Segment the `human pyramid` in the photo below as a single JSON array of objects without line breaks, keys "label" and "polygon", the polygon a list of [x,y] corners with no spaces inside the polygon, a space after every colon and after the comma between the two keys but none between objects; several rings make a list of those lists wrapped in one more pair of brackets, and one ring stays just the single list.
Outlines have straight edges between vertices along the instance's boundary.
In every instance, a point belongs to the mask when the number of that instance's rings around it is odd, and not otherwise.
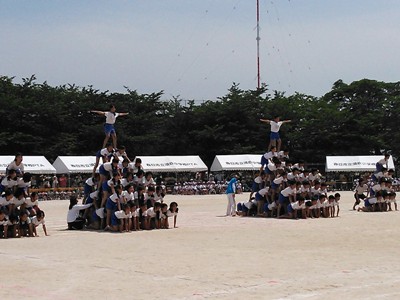
[{"label": "human pyramid", "polygon": [[[291,120],[282,121],[277,115],[273,120],[259,119],[271,125],[270,143],[268,147],[269,151],[261,156],[261,166],[259,174],[254,180],[249,200],[235,205],[235,193],[237,178],[235,174],[230,181],[226,192],[228,197],[227,216],[256,216],[292,219],[303,218],[338,217],[340,209],[339,204],[341,195],[337,193],[329,195],[327,185],[317,168],[309,170],[305,168],[305,161],[300,161],[293,163],[289,160],[289,150],[280,150],[281,142],[279,132],[280,126]],[[359,204],[362,198],[365,204],[359,211],[383,211],[392,210],[391,205],[393,202],[397,211],[396,196],[391,184],[394,172],[386,168],[390,154],[376,164],[376,172],[371,176],[370,187],[366,184],[365,179],[360,180],[355,192],[355,203],[353,209]]]},{"label": "human pyramid", "polygon": [[31,185],[31,174],[28,172],[24,172],[23,155],[17,152],[14,160],[7,166],[5,175],[2,179],[0,185],[0,237],[5,238],[12,237],[17,238],[38,236],[37,227],[41,225],[46,236],[48,235],[45,223],[45,212],[39,208],[38,201],[38,195],[35,191],[29,194],[29,188]]},{"label": "human pyramid", "polygon": [[289,153],[287,150],[277,151],[276,146],[272,145],[270,151],[261,156],[261,168],[259,174],[253,181],[252,190],[248,201],[237,204],[237,209],[236,214],[243,216],[254,216],[284,218],[294,219],[301,218],[338,217],[340,212],[339,203],[341,195],[337,193],[328,196],[328,186],[317,169],[306,170],[304,161],[299,161],[293,164],[289,159]]},{"label": "human pyramid", "polygon": [[[68,229],[72,230],[89,229],[119,232],[127,232],[139,230],[166,229],[170,228],[169,218],[173,218],[173,227],[176,227],[178,204],[172,201],[169,206],[164,201],[165,192],[161,186],[157,186],[150,172],[145,172],[142,167],[140,158],[136,158],[134,162],[129,159],[124,146],[117,147],[117,138],[114,126],[117,117],[126,115],[129,113],[116,113],[114,105],[110,105],[110,111],[90,111],[107,117],[104,127],[106,136],[103,143],[103,148],[96,153],[96,160],[92,176],[86,180],[84,190],[84,198],[81,205],[76,196],[71,196],[67,217]],[[106,145],[110,137],[112,137],[113,145]],[[102,160],[98,175],[95,171]]]},{"label": "human pyramid", "polygon": [[392,204],[394,204],[394,208],[397,212],[396,193],[392,184],[393,180],[394,170],[388,168],[388,161],[390,157],[390,154],[385,154],[384,158],[376,163],[376,170],[370,178],[360,178],[354,191],[355,202],[353,206],[353,210],[360,204],[362,199],[364,202],[364,206],[357,208],[358,211],[369,212],[381,211],[380,212],[392,211]]}]

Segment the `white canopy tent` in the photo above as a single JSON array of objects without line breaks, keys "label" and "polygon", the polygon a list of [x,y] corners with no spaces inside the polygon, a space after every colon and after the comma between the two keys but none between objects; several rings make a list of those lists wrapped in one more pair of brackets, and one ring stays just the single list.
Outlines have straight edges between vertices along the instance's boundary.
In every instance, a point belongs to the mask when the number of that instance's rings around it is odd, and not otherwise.
[{"label": "white canopy tent", "polygon": [[261,154],[244,154],[240,155],[217,155],[214,160],[211,167],[211,172],[222,171],[230,171],[251,170],[255,171],[260,169],[261,165]]},{"label": "white canopy tent", "polygon": [[56,169],[57,174],[62,174],[67,173],[65,174],[76,173],[92,173],[96,160],[96,156],[58,156],[52,166]]},{"label": "white canopy tent", "polygon": [[[52,174],[57,173],[55,169],[47,159],[43,156],[23,156],[24,172],[28,172],[34,174]],[[5,173],[7,167],[15,158],[15,156],[0,156],[0,172]]]},{"label": "white canopy tent", "polygon": [[145,171],[160,172],[196,172],[207,171],[208,169],[204,162],[203,162],[199,156],[136,156],[141,159],[143,168]]},{"label": "white canopy tent", "polygon": [[[369,156],[326,156],[326,172],[349,172],[376,171],[376,164],[379,160],[383,159],[383,155],[373,155]],[[392,156],[389,158],[388,165],[389,169],[395,169],[394,164]]]}]

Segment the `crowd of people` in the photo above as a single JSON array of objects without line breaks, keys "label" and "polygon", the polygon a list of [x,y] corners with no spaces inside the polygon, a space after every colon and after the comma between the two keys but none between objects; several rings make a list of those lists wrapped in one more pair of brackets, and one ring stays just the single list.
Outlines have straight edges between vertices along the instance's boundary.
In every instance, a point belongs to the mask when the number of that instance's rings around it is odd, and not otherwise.
[{"label": "crowd of people", "polygon": [[[224,194],[228,185],[228,181],[218,181],[216,182],[212,180],[208,181],[199,181],[191,180],[191,181],[180,183],[175,183],[171,194],[178,195],[198,195],[219,194]],[[237,193],[243,193],[243,187],[242,183],[238,180],[237,187]]]},{"label": "crowd of people", "polygon": [[14,238],[38,236],[37,226],[41,225],[46,236],[48,235],[45,223],[45,212],[39,208],[38,201],[38,195],[35,191],[29,194],[29,189],[31,182],[32,175],[28,172],[24,172],[23,155],[18,153],[13,161],[7,166],[5,175],[2,179],[0,185],[0,237],[5,238],[13,237]]}]

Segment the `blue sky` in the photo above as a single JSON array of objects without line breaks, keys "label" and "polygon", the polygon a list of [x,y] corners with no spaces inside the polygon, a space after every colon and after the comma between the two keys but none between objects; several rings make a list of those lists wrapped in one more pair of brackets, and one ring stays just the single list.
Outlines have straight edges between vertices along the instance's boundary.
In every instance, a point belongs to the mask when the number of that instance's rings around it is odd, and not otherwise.
[{"label": "blue sky", "polygon": [[[125,92],[124,85],[141,93],[164,91],[164,100],[178,95],[181,99],[213,100],[226,94],[233,81],[240,84],[242,89],[253,89],[257,86],[256,51],[256,0],[170,0],[110,1],[94,0],[44,1],[0,0],[0,75],[15,76],[15,82],[20,82],[22,78],[35,74],[39,82],[47,81],[51,85],[74,83],[80,86],[92,85],[97,89],[115,92]],[[329,91],[336,80],[341,79],[348,83],[364,78],[393,82],[399,80],[400,60],[397,53],[400,46],[398,31],[400,27],[400,6],[398,1],[345,0],[280,0],[270,1],[260,0],[260,38],[261,81],[266,83],[271,90],[285,91],[287,95],[296,92],[319,96]]]}]

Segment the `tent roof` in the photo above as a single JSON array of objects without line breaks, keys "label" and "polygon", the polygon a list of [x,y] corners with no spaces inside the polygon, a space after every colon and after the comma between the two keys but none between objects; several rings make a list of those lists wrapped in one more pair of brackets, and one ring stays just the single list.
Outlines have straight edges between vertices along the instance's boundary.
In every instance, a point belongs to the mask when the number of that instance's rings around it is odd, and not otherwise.
[{"label": "tent roof", "polygon": [[164,172],[194,172],[207,171],[208,169],[204,162],[203,162],[199,156],[191,156],[136,156],[141,159],[143,168],[145,171]]},{"label": "tent roof", "polygon": [[243,154],[241,155],[217,155],[214,160],[211,167],[211,172],[226,170],[259,170],[261,166],[261,154]]},{"label": "tent roof", "polygon": [[[27,156],[23,156],[24,171],[27,172],[35,174],[49,174],[56,173],[56,170],[44,156]],[[8,156],[0,156],[0,170],[1,172],[5,172],[8,165],[15,159],[15,155],[12,155]]]},{"label": "tent roof", "polygon": [[96,160],[96,156],[58,156],[53,165],[57,172],[57,174],[68,173],[91,173],[95,164]]},{"label": "tent roof", "polygon": [[[383,155],[371,155],[369,156],[326,156],[326,172],[340,172],[351,171],[355,172],[362,171],[376,171],[376,163],[383,158]],[[390,169],[395,169],[392,156],[388,160],[388,165]]]}]

